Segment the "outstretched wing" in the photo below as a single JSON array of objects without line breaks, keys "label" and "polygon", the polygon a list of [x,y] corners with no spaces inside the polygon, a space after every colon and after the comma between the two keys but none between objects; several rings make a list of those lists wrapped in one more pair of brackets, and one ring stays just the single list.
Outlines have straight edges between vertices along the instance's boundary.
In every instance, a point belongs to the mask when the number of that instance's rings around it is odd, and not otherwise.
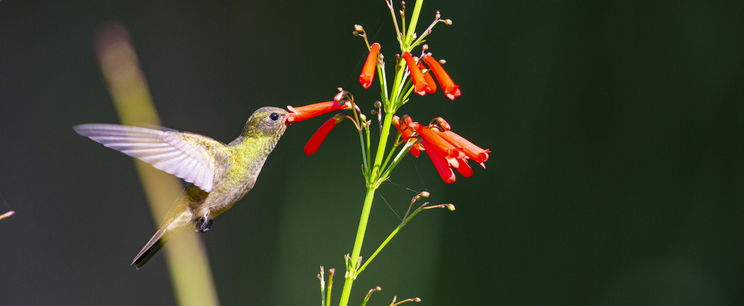
[{"label": "outstretched wing", "polygon": [[223,153],[225,149],[223,144],[210,138],[195,134],[110,124],[83,124],[72,127],[76,132],[106,146],[146,162],[161,170],[174,175],[197,186],[207,192],[211,192],[214,186],[216,167],[215,157]]}]

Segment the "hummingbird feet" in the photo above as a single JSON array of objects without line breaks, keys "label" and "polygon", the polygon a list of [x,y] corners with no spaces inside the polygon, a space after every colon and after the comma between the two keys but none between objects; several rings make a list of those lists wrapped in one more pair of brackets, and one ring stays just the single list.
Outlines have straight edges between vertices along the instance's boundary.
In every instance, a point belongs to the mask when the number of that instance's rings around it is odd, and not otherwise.
[{"label": "hummingbird feet", "polygon": [[208,217],[204,216],[203,216],[196,219],[195,222],[196,231],[199,232],[205,232],[210,230],[213,223],[213,219],[209,219]]}]

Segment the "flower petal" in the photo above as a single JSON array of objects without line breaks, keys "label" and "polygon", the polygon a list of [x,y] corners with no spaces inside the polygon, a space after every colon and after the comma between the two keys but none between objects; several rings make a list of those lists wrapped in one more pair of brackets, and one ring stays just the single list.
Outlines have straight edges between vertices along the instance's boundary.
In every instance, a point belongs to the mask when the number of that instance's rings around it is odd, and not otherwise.
[{"label": "flower petal", "polygon": [[[444,158],[462,158],[464,155],[458,148],[441,137],[434,131],[430,128],[416,123],[416,132],[422,137],[424,141],[428,142],[435,152],[440,155]],[[430,150],[427,146],[426,151]]]},{"label": "flower petal", "polygon": [[[406,141],[413,136],[414,131],[406,125],[400,122],[400,117],[394,116],[393,120],[393,124],[399,132],[401,134],[401,138]],[[410,147],[409,152],[415,157],[419,157],[422,146],[421,144],[417,144]]]},{"label": "flower petal", "polygon": [[460,87],[454,83],[452,79],[446,71],[437,60],[433,58],[430,54],[427,55],[422,58],[428,66],[432,71],[437,79],[445,94],[450,100],[454,100],[457,97],[461,95]]},{"label": "flower petal", "polygon": [[369,88],[371,85],[374,78],[381,46],[379,43],[375,43],[370,46],[370,49],[368,55],[359,77],[359,81],[363,88]]},{"label": "flower petal", "polygon": [[402,56],[405,61],[411,76],[411,80],[414,86],[414,92],[422,96],[426,94],[428,85],[422,72],[415,61],[412,56],[409,52],[405,52]]},{"label": "flower petal", "polygon": [[446,159],[436,153],[431,145],[424,140],[423,145],[427,154],[434,165],[437,171],[444,182],[448,184],[451,184],[455,182],[456,178],[454,173]]},{"label": "flower petal", "polygon": [[299,107],[286,106],[289,112],[287,119],[287,123],[292,123],[305,120],[335,111],[351,108],[351,103],[347,101],[327,101],[325,102],[321,102]]},{"label": "flower petal", "polygon": [[449,130],[442,132],[436,131],[435,133],[440,136],[448,142],[454,145],[465,153],[469,158],[478,163],[482,163],[488,160],[489,156],[490,150],[481,148],[459,135]]},{"label": "flower petal", "polygon": [[304,153],[307,155],[311,155],[317,152],[319,147],[332,129],[345,118],[342,114],[337,114],[322,124],[314,134],[310,138],[304,147]]},{"label": "flower petal", "polygon": [[[427,84],[426,91],[426,93],[431,94],[436,92],[437,88],[437,86],[433,76],[430,70],[430,69],[424,73],[424,78]],[[427,69],[421,61],[419,61],[418,66],[421,70]]]},{"label": "flower petal", "polygon": [[467,159],[459,159],[458,162],[458,167],[456,168],[459,173],[464,177],[472,177],[473,173],[474,173],[472,169],[468,164]]}]

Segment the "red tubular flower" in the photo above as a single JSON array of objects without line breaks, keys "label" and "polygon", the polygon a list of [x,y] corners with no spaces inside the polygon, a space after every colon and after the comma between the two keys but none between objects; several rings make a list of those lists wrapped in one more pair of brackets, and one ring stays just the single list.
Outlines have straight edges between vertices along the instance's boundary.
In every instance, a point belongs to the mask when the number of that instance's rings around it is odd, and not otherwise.
[{"label": "red tubular flower", "polygon": [[442,132],[436,132],[436,134],[440,136],[448,142],[454,145],[458,148],[464,153],[471,159],[484,166],[483,163],[488,160],[489,156],[490,150],[481,148],[459,135],[449,130]]},{"label": "red tubular flower", "polygon": [[[424,78],[428,86],[426,88],[426,93],[431,94],[435,93],[437,88],[436,83],[432,74],[430,70],[424,73]],[[421,61],[419,61],[418,65],[419,69],[423,71],[425,69],[427,69]]]},{"label": "red tubular flower", "polygon": [[351,109],[351,103],[347,101],[328,101],[308,105],[299,107],[286,106],[289,113],[287,119],[287,123],[292,123],[305,120],[331,112],[339,110],[347,109]]},{"label": "red tubular flower", "polygon": [[[480,148],[464,138],[450,130],[451,126],[444,118],[438,117],[431,120],[429,125],[425,126],[420,124],[407,115],[400,117],[394,117],[393,120],[394,125],[401,134],[402,139],[408,139],[412,137],[419,137],[423,140],[419,145],[426,151],[440,176],[447,183],[454,183],[456,179],[454,175],[453,167],[464,177],[472,177],[474,173],[468,162],[471,158],[485,168],[484,163],[488,158],[488,154],[490,150]],[[421,152],[413,153],[413,148],[410,153],[416,156]]]},{"label": "red tubular flower", "polygon": [[371,85],[374,78],[375,73],[378,59],[381,47],[379,43],[375,43],[370,46],[370,50],[367,58],[362,69],[362,71],[359,77],[359,81],[364,88],[369,88]]},{"label": "red tubular flower", "polygon": [[[400,119],[396,116],[394,116],[393,121],[394,125],[401,135],[403,140],[408,140],[414,133],[412,129],[408,128],[406,124],[401,124]],[[420,155],[422,144],[416,144],[409,149],[409,153],[418,158]]]},{"label": "red tubular flower", "polygon": [[455,183],[456,179],[455,175],[446,159],[438,154],[433,148],[433,146],[425,141],[423,141],[423,145],[427,154],[431,160],[440,176],[445,183],[450,184]]},{"label": "red tubular flower", "polygon": [[411,79],[414,86],[414,91],[418,94],[422,96],[431,90],[422,72],[410,53],[405,51],[402,56],[406,63],[411,76]]},{"label": "red tubular flower", "polygon": [[457,97],[461,95],[460,86],[455,84],[449,75],[444,69],[438,61],[429,54],[422,58],[434,74],[438,81],[440,85],[443,89],[446,96],[451,100],[453,100]]},{"label": "red tubular flower", "polygon": [[[436,152],[438,154],[444,158],[449,159],[456,159],[464,157],[464,155],[458,148],[441,137],[434,131],[431,128],[417,124],[416,131],[423,139],[424,141],[429,143],[430,147],[432,147]],[[428,146],[425,150],[429,150]]]},{"label": "red tubular flower", "polygon": [[314,134],[310,138],[304,147],[304,153],[307,155],[311,155],[315,153],[323,142],[326,137],[333,128],[344,119],[344,116],[340,114],[337,114],[322,124]]},{"label": "red tubular flower", "polygon": [[472,169],[468,164],[467,159],[459,159],[458,161],[458,165],[456,168],[459,173],[464,177],[472,177],[473,173],[474,173]]}]

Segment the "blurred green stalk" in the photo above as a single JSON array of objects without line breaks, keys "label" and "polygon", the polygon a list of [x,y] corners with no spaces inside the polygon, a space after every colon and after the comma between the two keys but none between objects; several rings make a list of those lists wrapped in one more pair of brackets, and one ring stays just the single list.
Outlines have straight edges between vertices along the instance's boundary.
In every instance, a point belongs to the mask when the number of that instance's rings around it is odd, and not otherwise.
[{"label": "blurred green stalk", "polygon": [[[127,125],[152,125],[159,126],[160,122],[147,87],[143,74],[139,68],[138,60],[130,41],[129,35],[123,27],[117,24],[103,26],[97,37],[96,45],[102,71],[107,83],[121,122]],[[184,231],[171,238],[164,250],[177,302],[181,305],[207,306],[219,304],[206,252],[197,233],[189,231]],[[182,187],[175,177],[160,171],[140,161],[134,161],[156,224],[161,222],[177,197],[182,191]]]}]

